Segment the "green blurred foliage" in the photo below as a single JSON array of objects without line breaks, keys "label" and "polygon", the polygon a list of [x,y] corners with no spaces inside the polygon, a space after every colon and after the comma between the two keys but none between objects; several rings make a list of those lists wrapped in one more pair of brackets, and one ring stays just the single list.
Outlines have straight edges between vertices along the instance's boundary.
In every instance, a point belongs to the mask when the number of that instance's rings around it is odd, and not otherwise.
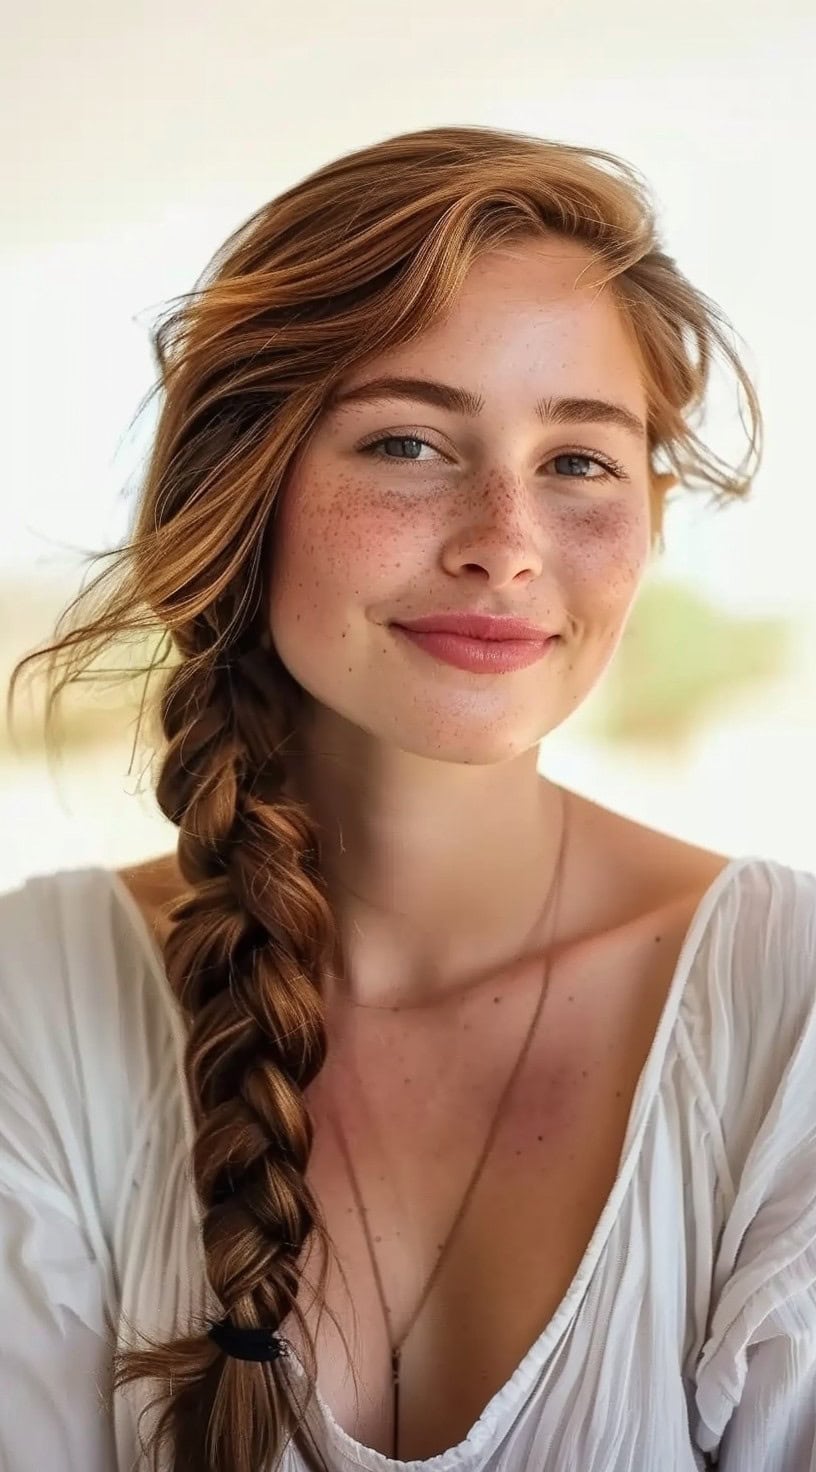
[{"label": "green blurred foliage", "polygon": [[714,605],[685,582],[656,579],[643,585],[604,682],[603,691],[588,728],[594,738],[613,744],[677,751],[707,722],[750,696],[759,701],[764,690],[789,670],[796,625],[788,619],[734,615]]}]

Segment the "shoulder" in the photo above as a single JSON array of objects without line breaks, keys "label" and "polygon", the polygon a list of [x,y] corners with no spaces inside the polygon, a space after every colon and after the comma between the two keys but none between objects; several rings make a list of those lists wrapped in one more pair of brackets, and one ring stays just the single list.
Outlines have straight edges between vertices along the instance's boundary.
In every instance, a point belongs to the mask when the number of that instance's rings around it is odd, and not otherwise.
[{"label": "shoulder", "polygon": [[55,1016],[82,1005],[83,994],[104,967],[104,953],[100,943],[109,932],[113,909],[113,894],[107,872],[101,868],[90,867],[32,874],[0,895],[0,1007],[6,1022],[31,1012],[41,1027],[44,1017]]},{"label": "shoulder", "polygon": [[746,1006],[776,1007],[782,999],[790,1011],[810,1010],[816,1000],[816,873],[764,855],[748,855],[732,859],[718,889],[717,903],[712,912],[706,948],[712,968],[723,988],[734,988],[734,998]]},{"label": "shoulder", "polygon": [[609,907],[616,906],[622,916],[629,909],[634,915],[656,913],[685,900],[692,905],[722,899],[718,907],[745,928],[777,923],[783,915],[794,915],[796,925],[805,927],[805,940],[816,894],[816,874],[760,854],[734,855],[696,845],[628,818],[574,793],[569,793],[576,858],[574,869],[582,895],[603,894]]},{"label": "shoulder", "polygon": [[[745,856],[731,861],[700,937],[699,966],[706,983],[698,989],[701,1012],[713,1046],[718,1042],[741,1054],[750,1069],[749,1051],[756,1066],[784,1060],[805,1030],[813,1032],[816,1004],[816,874],[766,856]],[[816,1033],[810,1043],[816,1046]]]},{"label": "shoulder", "polygon": [[623,924],[641,917],[673,917],[679,938],[684,937],[696,985],[689,989],[689,1004],[696,1003],[714,1029],[715,1014],[731,1016],[733,1028],[783,1004],[786,1016],[801,1023],[816,1001],[816,874],[762,854],[731,855],[690,844],[579,798],[576,802],[576,904],[579,913],[591,895],[603,922]]},{"label": "shoulder", "polygon": [[135,864],[131,864],[113,871],[130,895],[144,922],[157,942],[161,941],[163,934],[165,907],[188,888],[178,867],[176,853],[172,851]]},{"label": "shoulder", "polygon": [[733,860],[711,894],[697,931],[689,983],[683,998],[683,1021],[698,1080],[704,1084],[733,1175],[738,1176],[765,1120],[769,1147],[774,1151],[800,1131],[804,1120],[816,1117],[816,874],[767,857],[750,856]]},{"label": "shoulder", "polygon": [[621,815],[574,793],[569,793],[571,816],[572,887],[574,916],[570,929],[579,934],[586,926],[597,934],[671,913],[681,926],[684,914],[690,917],[734,861],[729,855],[697,846]]},{"label": "shoulder", "polygon": [[133,905],[128,904],[120,871],[98,865],[34,873],[0,894],[0,975],[37,976],[37,997],[20,984],[12,988],[21,1005],[30,1000],[40,1008],[47,992],[53,1002],[60,987],[71,990],[76,998],[85,988],[98,1004],[113,976],[132,975],[144,966],[145,948]]},{"label": "shoulder", "polygon": [[0,1087],[14,1100],[25,1129],[35,1131],[57,1158],[73,1161],[72,1171],[84,1170],[89,1197],[96,1199],[101,1219],[111,1225],[119,1202],[121,1170],[173,1058],[173,1037],[167,1007],[163,1002],[155,963],[108,869],[89,867],[36,874],[0,895]]}]

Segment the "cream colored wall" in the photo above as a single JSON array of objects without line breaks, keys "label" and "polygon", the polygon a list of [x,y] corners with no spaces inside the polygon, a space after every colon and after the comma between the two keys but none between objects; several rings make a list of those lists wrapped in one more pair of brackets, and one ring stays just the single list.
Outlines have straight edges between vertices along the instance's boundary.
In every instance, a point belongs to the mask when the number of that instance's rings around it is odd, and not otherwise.
[{"label": "cream colored wall", "polygon": [[[124,491],[147,442],[127,428],[153,378],[146,326],[163,301],[189,288],[219,242],[256,207],[329,157],[400,130],[447,122],[490,123],[609,149],[640,167],[656,193],[668,249],[733,320],[758,383],[767,419],[766,461],[750,504],[719,515],[694,502],[669,514],[663,573],[681,576],[733,614],[785,613],[800,631],[795,664],[783,681],[706,724],[680,758],[615,752],[589,738],[581,716],[543,743],[541,764],[549,773],[645,821],[728,851],[763,852],[816,869],[816,788],[810,772],[816,737],[813,451],[811,447],[814,317],[812,281],[815,22],[804,5],[691,0],[679,8],[629,1],[546,8],[527,0],[488,6],[455,0],[383,5],[361,0],[300,6],[181,3],[127,7],[49,2],[18,9],[4,27],[3,129],[5,222],[2,233],[5,488],[0,509],[0,662],[4,667],[43,631],[21,624],[16,586],[79,580],[78,549],[107,545],[124,530],[130,505]],[[0,887],[31,871],[84,862],[116,863],[168,847],[174,838],[128,768],[130,736],[65,760],[61,790],[33,753],[6,760],[0,774]],[[723,453],[741,445],[732,398],[721,398],[707,430]]]}]

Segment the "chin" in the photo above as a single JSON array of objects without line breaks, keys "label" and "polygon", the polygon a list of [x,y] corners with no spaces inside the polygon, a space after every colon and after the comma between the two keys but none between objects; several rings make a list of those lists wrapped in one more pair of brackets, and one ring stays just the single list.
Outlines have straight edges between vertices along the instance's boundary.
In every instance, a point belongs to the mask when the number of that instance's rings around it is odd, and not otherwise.
[{"label": "chin", "polygon": [[[540,731],[513,727],[482,724],[481,729],[468,733],[449,719],[444,724],[430,722],[421,729],[412,730],[415,720],[406,720],[400,732],[392,735],[384,731],[378,733],[383,746],[392,745],[403,751],[428,760],[466,766],[490,766],[518,760],[532,750],[536,751],[542,738]],[[435,728],[441,733],[435,737],[431,734]]]}]

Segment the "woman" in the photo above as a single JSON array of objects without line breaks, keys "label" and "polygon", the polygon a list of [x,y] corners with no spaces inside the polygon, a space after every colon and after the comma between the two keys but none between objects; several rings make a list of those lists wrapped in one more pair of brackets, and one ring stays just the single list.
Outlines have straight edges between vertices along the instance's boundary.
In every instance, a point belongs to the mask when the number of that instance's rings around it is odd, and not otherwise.
[{"label": "woman", "polygon": [[[750,490],[762,424],[754,390],[711,305],[660,248],[647,192],[635,171],[606,153],[472,126],[398,136],[329,164],[260,210],[225,245],[199,289],[168,315],[155,337],[164,400],[132,538],[103,576],[103,601],[48,646],[51,702],[116,639],[154,631],[163,675],[158,805],[179,831],[176,851],[116,873],[97,866],[37,876],[3,898],[1,1216],[6,1262],[2,1332],[9,1369],[0,1433],[7,1468],[130,1469],[141,1450],[154,1466],[226,1472],[426,1466],[436,1472],[685,1472],[718,1462],[728,1472],[795,1472],[816,1458],[816,877],[770,859],[717,854],[621,817],[538,774],[538,744],[586,699],[617,648],[675,484],[736,498]],[[691,429],[718,351],[734,371],[749,406],[749,455],[736,470],[720,462]]]}]

